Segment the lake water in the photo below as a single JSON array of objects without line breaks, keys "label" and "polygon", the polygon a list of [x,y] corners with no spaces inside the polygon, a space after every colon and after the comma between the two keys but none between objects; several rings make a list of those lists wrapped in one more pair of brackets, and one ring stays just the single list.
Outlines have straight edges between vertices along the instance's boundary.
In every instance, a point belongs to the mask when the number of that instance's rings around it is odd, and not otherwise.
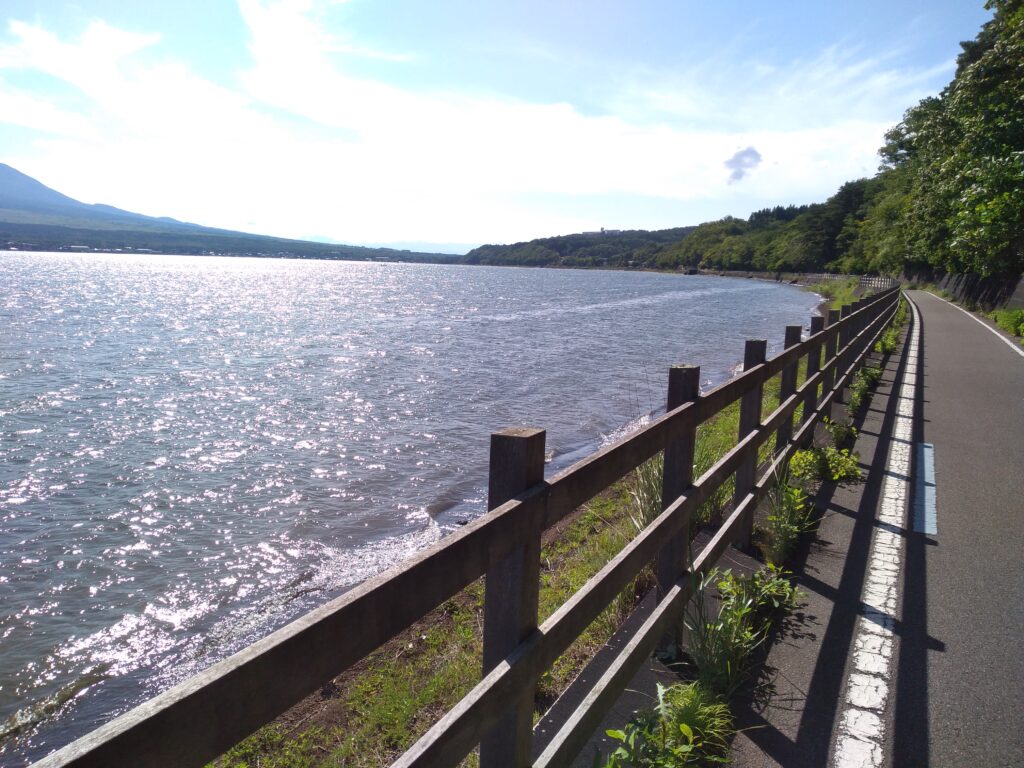
[{"label": "lake water", "polygon": [[547,428],[551,472],[582,457],[662,405],[669,364],[700,363],[705,385],[728,378],[748,338],[768,338],[772,349],[780,348],[785,324],[807,323],[819,299],[796,288],[752,280],[658,274],[234,258],[0,253],[0,725],[9,734],[0,748],[0,764],[20,766],[89,730],[403,558],[484,510],[489,433],[512,425]]}]

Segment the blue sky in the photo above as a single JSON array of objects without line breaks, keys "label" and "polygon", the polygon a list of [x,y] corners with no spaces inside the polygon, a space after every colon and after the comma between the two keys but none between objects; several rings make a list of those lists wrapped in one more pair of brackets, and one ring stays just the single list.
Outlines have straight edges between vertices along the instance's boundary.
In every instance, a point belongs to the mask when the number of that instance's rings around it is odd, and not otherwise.
[{"label": "blue sky", "polygon": [[216,226],[275,235],[356,243],[480,244],[596,229],[659,228],[692,224],[771,205],[823,201],[844,181],[873,174],[883,133],[922,97],[938,92],[952,77],[959,41],[972,39],[989,15],[980,0],[817,2],[703,2],[676,0],[482,2],[478,0],[185,0],[107,1],[5,0],[0,11],[0,160],[75,198]]}]

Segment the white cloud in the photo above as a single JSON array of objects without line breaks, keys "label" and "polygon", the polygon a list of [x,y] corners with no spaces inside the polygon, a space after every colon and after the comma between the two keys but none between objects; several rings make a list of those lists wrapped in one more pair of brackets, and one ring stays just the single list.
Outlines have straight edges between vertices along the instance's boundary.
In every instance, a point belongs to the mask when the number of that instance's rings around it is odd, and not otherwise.
[{"label": "white cloud", "polygon": [[88,118],[80,114],[63,109],[47,100],[33,95],[6,83],[0,78],[0,124],[9,124],[31,129],[40,133],[64,135],[87,139],[96,137],[94,126]]},{"label": "white cloud", "polygon": [[[568,103],[533,104],[496,95],[470,97],[451,92],[418,92],[347,73],[345,56],[378,54],[322,28],[312,0],[239,0],[250,38],[251,65],[237,75],[241,87],[229,88],[198,76],[183,62],[156,56],[151,50],[160,38],[93,23],[77,41],[65,42],[35,25],[11,23],[16,43],[0,47],[0,69],[35,69],[72,85],[89,101],[85,110],[17,90],[0,80],[0,119],[47,132],[31,155],[7,161],[71,196],[211,225],[301,238],[314,233],[349,242],[421,240],[475,242],[516,240],[601,226],[626,227],[696,223],[702,216],[687,215],[687,204],[723,213],[762,194],[765,201],[823,198],[843,181],[873,171],[875,151],[889,122],[873,115],[851,120],[838,95],[827,105],[829,117],[797,126],[765,118],[736,121],[736,111],[808,112],[837,82],[857,99],[867,99],[871,88],[910,87],[876,63],[828,51],[815,71],[762,67],[753,77],[774,84],[769,92],[711,95],[681,82],[629,90],[615,114],[587,116]],[[558,212],[548,206],[559,197],[620,199],[621,221]],[[725,161],[748,146],[756,146],[764,161],[741,185],[730,185]],[[643,200],[660,197],[680,202],[677,220],[652,223],[644,218]],[[680,128],[679,116],[693,118]]]}]

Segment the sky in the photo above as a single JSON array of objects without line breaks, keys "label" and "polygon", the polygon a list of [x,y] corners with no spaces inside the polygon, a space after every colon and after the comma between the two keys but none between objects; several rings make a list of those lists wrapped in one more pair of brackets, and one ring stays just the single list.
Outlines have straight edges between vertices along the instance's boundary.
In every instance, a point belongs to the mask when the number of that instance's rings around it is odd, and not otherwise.
[{"label": "sky", "polygon": [[396,244],[457,252],[481,243],[505,243],[596,229],[656,229],[689,225],[772,206],[824,201],[845,181],[875,174],[883,133],[920,99],[937,93],[952,79],[960,41],[972,39],[990,15],[981,0],[865,0],[836,2],[664,0],[145,0],[5,0],[0,8],[0,160],[73,198],[211,226],[277,236],[360,244]]}]

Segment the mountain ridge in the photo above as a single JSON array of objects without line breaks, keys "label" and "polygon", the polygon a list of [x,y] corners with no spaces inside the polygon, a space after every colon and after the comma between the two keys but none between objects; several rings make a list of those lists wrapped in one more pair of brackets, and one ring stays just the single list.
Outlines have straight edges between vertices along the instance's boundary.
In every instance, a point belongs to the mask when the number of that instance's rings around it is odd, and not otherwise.
[{"label": "mountain ridge", "polygon": [[159,253],[264,256],[303,258],[442,262],[451,262],[454,257],[448,254],[327,243],[274,237],[204,226],[166,217],[152,217],[100,203],[87,204],[65,195],[5,163],[0,163],[0,247],[19,250],[77,250],[154,252]]}]

